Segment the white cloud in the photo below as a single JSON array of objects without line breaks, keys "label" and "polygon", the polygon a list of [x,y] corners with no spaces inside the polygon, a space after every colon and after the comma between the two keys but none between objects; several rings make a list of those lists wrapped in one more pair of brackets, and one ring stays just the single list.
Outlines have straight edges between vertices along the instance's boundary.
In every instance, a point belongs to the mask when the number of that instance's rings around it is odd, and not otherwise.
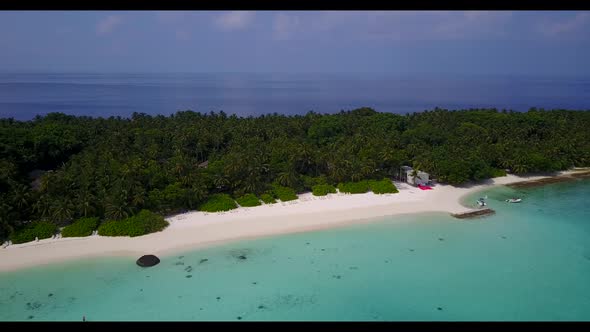
[{"label": "white cloud", "polygon": [[273,23],[273,36],[275,39],[284,40],[290,38],[296,31],[300,24],[300,20],[298,16],[288,15],[281,13],[275,16]]},{"label": "white cloud", "polygon": [[180,41],[185,41],[190,40],[192,35],[191,32],[192,28],[191,27],[191,21],[198,19],[196,14],[192,12],[174,11],[167,11],[163,12],[157,12],[155,16],[157,22],[165,28],[170,29],[173,33],[176,39]]},{"label": "white cloud", "polygon": [[577,14],[571,18],[560,22],[545,22],[539,26],[539,30],[544,34],[551,37],[560,36],[564,34],[570,34],[574,33],[578,31],[583,27],[590,22],[590,12],[582,12]]},{"label": "white cloud", "polygon": [[431,32],[432,36],[441,39],[483,38],[496,35],[501,35],[507,32],[505,24],[509,21],[513,13],[506,11],[468,11],[460,13],[452,13],[446,17],[442,18],[435,24]]},{"label": "white cloud", "polygon": [[253,20],[255,13],[247,11],[234,11],[226,13],[220,15],[214,19],[214,24],[219,28],[223,30],[239,30],[248,27]]},{"label": "white cloud", "polygon": [[123,21],[122,17],[117,15],[111,15],[99,21],[96,27],[96,31],[98,35],[105,35],[110,33],[114,31]]},{"label": "white cloud", "polygon": [[[345,33],[348,38],[396,40],[443,40],[473,38],[482,38],[506,34],[508,29],[504,26],[512,16],[512,12],[500,11],[471,11],[467,12],[453,11],[363,11],[359,12],[343,11],[328,11],[313,15],[305,16],[305,23],[299,22],[297,32],[301,34],[307,33],[311,35],[319,33],[326,34],[340,34]],[[277,26],[276,21],[282,22],[282,26],[288,26],[289,22],[285,19],[280,20],[276,19],[275,26]],[[294,30],[291,26],[290,29],[283,28],[290,31]]]},{"label": "white cloud", "polygon": [[370,15],[370,12],[367,12],[363,15],[362,13],[349,11],[326,11],[316,16],[314,22],[310,23],[309,27],[324,31],[334,29],[340,26],[349,24],[356,19],[362,16],[366,15]]}]

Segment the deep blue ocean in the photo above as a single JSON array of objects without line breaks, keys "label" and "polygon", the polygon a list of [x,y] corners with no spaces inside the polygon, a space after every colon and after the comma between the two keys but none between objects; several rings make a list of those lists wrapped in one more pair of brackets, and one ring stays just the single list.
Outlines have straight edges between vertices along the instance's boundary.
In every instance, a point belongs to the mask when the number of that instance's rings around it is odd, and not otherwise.
[{"label": "deep blue ocean", "polygon": [[417,112],[438,107],[450,109],[477,108],[481,107],[525,111],[532,107],[543,108],[590,109],[590,77],[538,77],[406,75],[332,74],[187,74],[80,74],[0,73],[0,117],[12,117],[21,121],[51,112],[62,112],[68,114],[109,117],[119,115],[127,118],[134,112],[169,115],[181,110],[191,110],[199,112],[221,111],[242,116],[266,114],[275,112],[283,114],[304,114],[311,110],[322,113],[332,113],[367,106],[381,112],[406,113]]}]

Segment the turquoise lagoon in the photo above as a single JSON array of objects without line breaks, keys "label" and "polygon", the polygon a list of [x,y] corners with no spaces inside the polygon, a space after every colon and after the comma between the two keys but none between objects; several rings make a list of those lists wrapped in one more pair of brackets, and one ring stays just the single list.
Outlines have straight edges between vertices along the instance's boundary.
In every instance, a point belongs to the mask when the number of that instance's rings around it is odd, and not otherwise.
[{"label": "turquoise lagoon", "polygon": [[[143,269],[135,265],[135,258],[120,257],[95,259],[27,269],[0,274],[0,321],[80,321],[84,315],[88,321],[265,321],[276,320],[349,321],[384,321],[573,320],[590,320],[590,180],[579,180],[535,188],[514,190],[506,187],[496,187],[466,198],[466,204],[473,204],[478,196],[488,195],[489,206],[497,211],[497,215],[479,219],[459,220],[442,213],[399,216],[335,229],[250,240],[164,257],[158,266]],[[509,204],[503,200],[516,195],[525,199],[519,204]]]}]

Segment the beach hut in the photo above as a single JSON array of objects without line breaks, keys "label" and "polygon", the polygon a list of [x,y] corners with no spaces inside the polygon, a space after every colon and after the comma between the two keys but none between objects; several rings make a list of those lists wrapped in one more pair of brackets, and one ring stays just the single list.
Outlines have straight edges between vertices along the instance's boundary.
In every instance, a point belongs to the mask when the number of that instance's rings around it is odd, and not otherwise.
[{"label": "beach hut", "polygon": [[400,181],[406,182],[414,186],[425,185],[431,184],[430,177],[428,173],[421,171],[416,170],[409,166],[402,166],[400,169]]},{"label": "beach hut", "polygon": [[399,172],[398,176],[398,180],[404,182],[408,182],[408,177],[410,176],[413,169],[409,166],[401,166]]},{"label": "beach hut", "polygon": [[415,185],[428,185],[430,184],[430,180],[429,175],[428,173],[422,171],[418,171],[416,175],[413,179]]}]

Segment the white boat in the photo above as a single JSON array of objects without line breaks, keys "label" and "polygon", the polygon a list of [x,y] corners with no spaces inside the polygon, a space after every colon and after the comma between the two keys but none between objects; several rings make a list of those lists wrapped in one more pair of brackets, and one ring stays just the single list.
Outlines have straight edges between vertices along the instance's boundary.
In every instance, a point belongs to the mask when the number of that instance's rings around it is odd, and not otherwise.
[{"label": "white boat", "polygon": [[481,206],[485,206],[488,204],[483,200],[485,199],[481,198],[477,200],[478,205]]},{"label": "white boat", "polygon": [[507,199],[506,202],[513,203],[519,203],[523,200],[519,198],[510,198],[512,199]]}]

